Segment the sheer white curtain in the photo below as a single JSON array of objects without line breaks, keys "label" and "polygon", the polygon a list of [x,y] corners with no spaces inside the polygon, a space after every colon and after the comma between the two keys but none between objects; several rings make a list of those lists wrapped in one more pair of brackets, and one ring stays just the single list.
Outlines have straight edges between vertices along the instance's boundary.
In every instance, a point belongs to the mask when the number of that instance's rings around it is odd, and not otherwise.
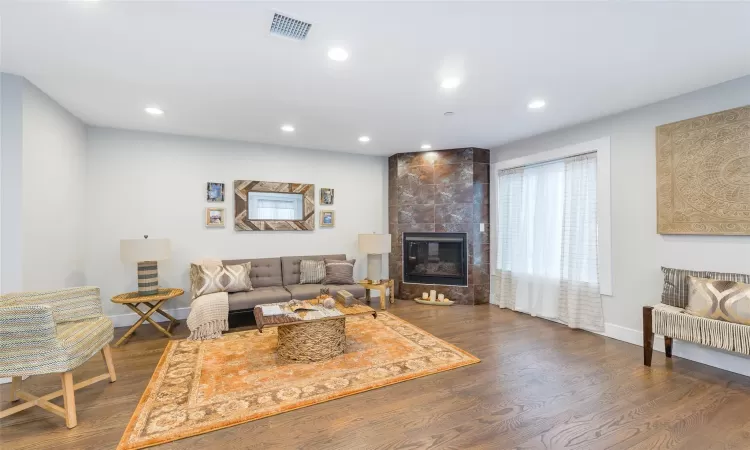
[{"label": "sheer white curtain", "polygon": [[497,264],[494,275],[494,290],[492,302],[500,306],[562,322],[574,327],[603,332],[603,316],[598,284],[596,186],[597,165],[595,153],[527,167],[502,171],[498,176],[497,218],[498,228]]}]

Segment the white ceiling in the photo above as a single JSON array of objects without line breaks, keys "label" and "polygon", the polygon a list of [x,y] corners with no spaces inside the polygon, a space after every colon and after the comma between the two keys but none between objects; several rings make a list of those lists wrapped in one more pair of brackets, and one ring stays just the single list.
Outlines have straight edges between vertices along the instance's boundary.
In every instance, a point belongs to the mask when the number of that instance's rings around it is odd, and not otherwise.
[{"label": "white ceiling", "polygon": [[[435,149],[468,146],[487,147],[635,107],[725,81],[750,73],[750,3],[654,3],[650,2],[556,3],[394,3],[334,3],[146,2],[126,3],[103,0],[96,2],[2,4],[2,70],[25,76],[85,122],[94,125],[212,137],[376,155],[419,150],[420,144],[430,142]],[[302,43],[268,35],[273,9],[313,23],[307,40]],[[346,47],[352,56],[340,64],[327,59],[327,49],[335,44]],[[438,87],[443,76],[461,76],[463,83],[451,92]],[[526,104],[538,96],[548,101],[544,111],[528,111]],[[147,116],[142,109],[155,103],[167,112],[161,117]],[[284,123],[294,124],[297,132],[287,135],[278,129]],[[364,133],[373,139],[366,145],[356,141]],[[443,117],[444,111],[455,111],[455,117]]]}]

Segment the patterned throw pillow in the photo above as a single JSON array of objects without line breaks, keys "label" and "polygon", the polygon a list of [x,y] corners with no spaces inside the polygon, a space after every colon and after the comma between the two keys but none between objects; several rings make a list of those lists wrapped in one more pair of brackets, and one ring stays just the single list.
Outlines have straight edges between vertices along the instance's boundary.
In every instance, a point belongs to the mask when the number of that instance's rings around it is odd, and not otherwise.
[{"label": "patterned throw pillow", "polygon": [[697,271],[685,270],[662,267],[664,275],[664,281],[662,297],[662,303],[681,308],[686,308],[688,304],[688,294],[689,290],[688,283],[688,276],[727,281],[733,281],[748,284],[750,284],[750,275],[734,273],[729,273],[706,271]]},{"label": "patterned throw pillow", "polygon": [[300,260],[300,284],[318,284],[322,282],[326,275],[326,270],[325,261],[321,260]]},{"label": "patterned throw pillow", "polygon": [[249,262],[244,264],[223,266],[217,265],[207,266],[191,264],[191,291],[193,299],[203,295],[220,292],[241,292],[253,290],[250,278],[251,263]]},{"label": "patterned throw pillow", "polygon": [[661,267],[664,274],[664,280],[662,298],[662,303],[681,308],[685,308],[688,303],[688,276],[705,278],[709,276],[707,271],[695,271]]},{"label": "patterned throw pillow", "polygon": [[343,284],[355,284],[353,277],[353,270],[356,259],[350,260],[325,260],[326,278],[325,276],[324,284],[332,284],[336,285]]},{"label": "patterned throw pillow", "polygon": [[688,278],[689,291],[686,312],[693,315],[747,325],[750,325],[750,285],[739,282],[692,277]]}]

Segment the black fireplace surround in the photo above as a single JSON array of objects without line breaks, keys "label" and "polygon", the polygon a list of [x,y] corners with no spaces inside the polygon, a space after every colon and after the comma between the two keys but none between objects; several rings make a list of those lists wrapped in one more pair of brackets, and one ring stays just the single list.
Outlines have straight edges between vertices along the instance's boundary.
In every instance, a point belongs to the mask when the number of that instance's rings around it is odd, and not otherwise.
[{"label": "black fireplace surround", "polygon": [[403,258],[404,282],[411,283],[463,286],[467,286],[468,277],[467,256],[467,233],[411,232],[403,232]]}]

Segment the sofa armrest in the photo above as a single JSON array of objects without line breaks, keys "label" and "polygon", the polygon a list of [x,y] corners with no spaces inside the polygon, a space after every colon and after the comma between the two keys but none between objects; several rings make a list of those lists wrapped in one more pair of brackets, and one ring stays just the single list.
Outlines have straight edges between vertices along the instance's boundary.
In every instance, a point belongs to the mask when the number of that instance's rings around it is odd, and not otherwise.
[{"label": "sofa armrest", "polygon": [[100,297],[100,289],[96,287],[76,287],[51,291],[27,292],[4,295],[0,301],[0,305],[14,306],[29,305],[43,305],[50,308],[55,323],[101,317],[103,313]]},{"label": "sofa armrest", "polygon": [[9,305],[0,307],[0,341],[8,350],[13,352],[20,351],[24,348],[45,348],[56,345],[56,325],[52,308],[47,305]]}]

